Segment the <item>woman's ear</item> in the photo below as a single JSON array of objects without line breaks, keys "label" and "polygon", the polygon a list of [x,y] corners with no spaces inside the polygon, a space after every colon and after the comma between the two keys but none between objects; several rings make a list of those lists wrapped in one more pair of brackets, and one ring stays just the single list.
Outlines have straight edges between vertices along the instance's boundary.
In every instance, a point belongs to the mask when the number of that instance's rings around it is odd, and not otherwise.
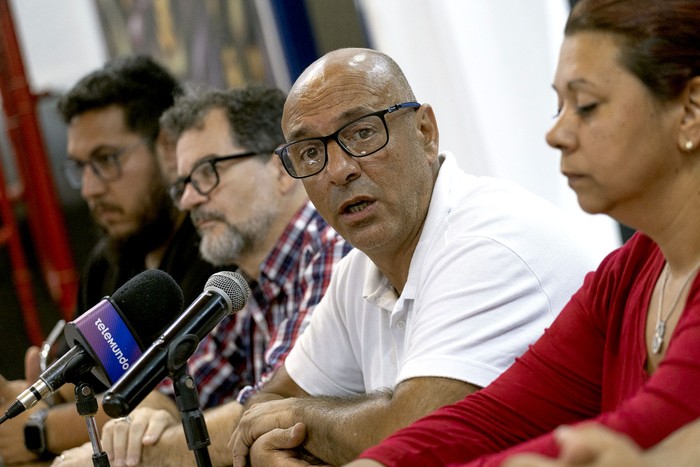
[{"label": "woman's ear", "polygon": [[694,77],[688,82],[683,103],[683,117],[681,123],[678,141],[678,145],[682,151],[690,152],[700,147],[700,77]]},{"label": "woman's ear", "polygon": [[417,116],[418,130],[422,138],[424,147],[430,156],[436,160],[437,160],[439,149],[439,132],[435,115],[432,107],[428,104],[423,104],[417,111],[418,115]]}]

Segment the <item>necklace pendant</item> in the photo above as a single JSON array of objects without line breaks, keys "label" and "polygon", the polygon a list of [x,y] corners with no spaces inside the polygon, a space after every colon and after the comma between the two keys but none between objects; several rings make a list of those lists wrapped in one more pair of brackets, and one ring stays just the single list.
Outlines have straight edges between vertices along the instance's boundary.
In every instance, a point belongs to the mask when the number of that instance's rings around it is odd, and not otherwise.
[{"label": "necklace pendant", "polygon": [[659,320],[656,325],[654,337],[652,341],[652,353],[657,354],[659,353],[663,344],[665,331],[665,320]]}]

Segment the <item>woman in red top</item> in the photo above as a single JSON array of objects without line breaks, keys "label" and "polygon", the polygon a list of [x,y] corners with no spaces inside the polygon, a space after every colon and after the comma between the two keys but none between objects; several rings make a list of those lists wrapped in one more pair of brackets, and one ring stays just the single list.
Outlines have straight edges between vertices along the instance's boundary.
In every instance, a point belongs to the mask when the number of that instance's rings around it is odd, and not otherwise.
[{"label": "woman in red top", "polygon": [[584,284],[543,337],[506,372],[486,388],[453,405],[447,406],[403,429],[368,451],[354,465],[499,465],[513,454],[528,452],[554,458],[561,454],[553,429],[589,420],[625,435],[644,449],[654,445],[676,430],[700,416],[700,281],[696,278],[700,262],[700,3],[696,0],[580,0],[568,19],[554,83],[559,102],[558,116],[547,136],[548,143],[561,151],[561,168],[583,209],[590,213],[604,213],[639,232],[622,247],[608,256],[596,271],[588,275]]}]

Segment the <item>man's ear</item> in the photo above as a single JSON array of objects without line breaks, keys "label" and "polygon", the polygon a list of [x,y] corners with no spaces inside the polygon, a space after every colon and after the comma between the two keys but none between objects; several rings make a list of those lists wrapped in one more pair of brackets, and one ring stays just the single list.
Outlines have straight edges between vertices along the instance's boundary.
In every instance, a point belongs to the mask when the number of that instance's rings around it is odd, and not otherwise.
[{"label": "man's ear", "polygon": [[174,181],[177,177],[177,169],[176,146],[177,141],[174,135],[162,129],[158,133],[155,146],[155,152],[161,173],[166,178],[168,183]]},{"label": "man's ear", "polygon": [[429,155],[436,160],[437,160],[439,149],[439,132],[435,115],[432,107],[428,104],[424,104],[417,110],[417,118],[418,130],[422,139],[424,148]]},{"label": "man's ear", "polygon": [[282,194],[286,194],[296,186],[298,185],[298,181],[289,175],[283,165],[280,159],[277,155],[273,155],[268,163],[271,165],[271,170],[275,170],[275,176],[278,183],[279,188]]},{"label": "man's ear", "polygon": [[681,122],[679,135],[677,144],[682,151],[689,151],[700,148],[700,77],[696,76],[689,81],[686,88],[683,99],[683,117]]}]

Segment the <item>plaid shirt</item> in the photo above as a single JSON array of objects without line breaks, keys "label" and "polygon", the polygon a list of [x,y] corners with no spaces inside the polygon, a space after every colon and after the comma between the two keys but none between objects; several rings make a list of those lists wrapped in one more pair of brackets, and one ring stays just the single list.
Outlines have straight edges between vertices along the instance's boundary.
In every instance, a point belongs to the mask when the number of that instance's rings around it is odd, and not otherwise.
[{"label": "plaid shirt", "polygon": [[[313,310],[325,293],[335,264],[350,251],[351,246],[326,223],[311,203],[307,202],[295,215],[261,266],[258,280],[250,283],[251,293],[245,308],[234,315],[225,317],[203,340],[188,362],[188,371],[197,383],[201,408],[213,407],[231,400],[238,394],[238,400],[243,403],[263,384],[282,363],[297,338],[309,322]],[[172,381],[167,377],[158,388],[173,397],[174,393]]]}]

